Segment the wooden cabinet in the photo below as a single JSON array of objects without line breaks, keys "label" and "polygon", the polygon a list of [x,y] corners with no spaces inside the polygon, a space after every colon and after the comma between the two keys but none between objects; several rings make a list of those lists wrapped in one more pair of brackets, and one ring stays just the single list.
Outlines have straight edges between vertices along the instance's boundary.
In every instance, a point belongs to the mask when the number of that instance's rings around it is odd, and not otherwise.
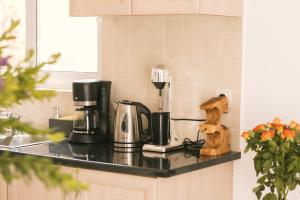
[{"label": "wooden cabinet", "polygon": [[157,184],[158,191],[157,192],[157,200],[201,200],[199,199],[208,200],[232,200],[233,173],[233,167],[232,162],[227,163],[195,171],[177,176],[171,177],[167,179],[159,178]]},{"label": "wooden cabinet", "polygon": [[79,181],[84,182],[89,184],[89,190],[87,191],[80,192],[79,197],[80,200],[96,200],[101,198],[101,200],[156,200],[156,179],[136,176],[105,172],[89,170],[80,169],[77,173],[77,178]]},{"label": "wooden cabinet", "polygon": [[22,180],[18,180],[8,185],[8,200],[41,200],[39,199],[48,200],[54,200],[52,199],[62,200],[66,199],[64,195],[58,190],[49,190],[49,192],[39,180],[34,180],[28,184],[29,181]]},{"label": "wooden cabinet", "polygon": [[195,14],[199,13],[199,0],[132,0],[132,14],[135,15],[143,15],[162,14]]},{"label": "wooden cabinet", "polygon": [[185,200],[197,200],[201,199],[210,200],[232,200],[233,172],[233,162],[226,163],[180,175],[168,178],[150,178],[128,175],[81,169],[77,174],[78,180],[89,184],[90,186],[89,190],[85,192],[81,192],[78,196],[80,200],[98,200],[101,196],[101,200]]},{"label": "wooden cabinet", "polygon": [[[17,180],[8,185],[7,194],[7,200],[55,200],[66,200],[71,199],[72,194],[66,195],[59,189],[56,189],[50,190],[44,187],[43,183],[36,179],[33,179],[29,184],[29,180],[25,180],[21,179],[23,180]],[[75,171],[76,173],[76,170],[71,168],[63,168],[61,169],[65,172],[74,174],[74,178],[76,176]]]},{"label": "wooden cabinet", "polygon": [[131,0],[69,0],[70,2],[70,15],[73,16],[93,16],[112,15],[131,15]]},{"label": "wooden cabinet", "polygon": [[0,200],[7,200],[7,185],[5,181],[3,180],[1,176],[0,177]]},{"label": "wooden cabinet", "polygon": [[214,15],[235,16],[242,17],[242,4],[243,0],[70,0],[70,16],[94,16],[117,15],[146,15],[169,14],[209,14]]},{"label": "wooden cabinet", "polygon": [[221,15],[228,16],[235,16],[242,17],[243,4],[243,0],[200,0],[200,13],[203,14]]},{"label": "wooden cabinet", "polygon": [[75,200],[160,200],[197,200],[201,199],[210,200],[232,200],[233,172],[233,163],[230,162],[218,165],[175,176],[167,178],[152,178],[130,175],[91,170],[70,168],[64,168],[64,171],[72,173],[76,176],[77,180],[88,184],[90,188],[86,191],[82,191],[75,194],[65,195],[59,190],[46,190],[41,182],[34,180],[29,184],[23,181],[16,181],[9,185],[7,190],[5,183],[0,181],[0,200]]}]

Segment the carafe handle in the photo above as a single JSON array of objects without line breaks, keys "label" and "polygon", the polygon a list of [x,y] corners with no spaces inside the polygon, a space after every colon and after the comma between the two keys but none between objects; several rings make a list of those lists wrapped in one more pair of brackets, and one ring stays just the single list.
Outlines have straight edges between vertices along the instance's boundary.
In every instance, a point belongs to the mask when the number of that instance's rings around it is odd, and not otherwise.
[{"label": "carafe handle", "polygon": [[[140,135],[143,142],[150,142],[151,138],[151,111],[144,105],[138,102],[137,107],[138,123]],[[142,114],[146,116],[148,123],[148,127],[146,132],[144,131],[142,121]]]}]

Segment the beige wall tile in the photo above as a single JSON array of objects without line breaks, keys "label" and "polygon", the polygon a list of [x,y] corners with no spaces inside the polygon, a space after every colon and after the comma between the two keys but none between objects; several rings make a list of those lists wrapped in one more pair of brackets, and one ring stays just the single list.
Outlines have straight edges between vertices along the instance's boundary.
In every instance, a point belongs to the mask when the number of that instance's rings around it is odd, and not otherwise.
[{"label": "beige wall tile", "polygon": [[154,102],[158,102],[159,100],[159,92],[154,86],[149,77],[149,80],[147,82],[147,99]]},{"label": "beige wall tile", "polygon": [[222,64],[222,82],[231,82],[235,84],[240,85],[241,79],[241,61],[239,60],[224,60]]},{"label": "beige wall tile", "polygon": [[191,122],[185,121],[183,122],[182,123],[182,139],[188,138],[194,141],[197,139],[197,135],[199,128],[199,123],[197,122]]},{"label": "beige wall tile", "polygon": [[166,38],[169,39],[182,39],[183,37],[183,28],[184,23],[183,16],[178,15],[173,16],[171,15],[166,17],[166,26],[165,24],[166,32]]},{"label": "beige wall tile", "polygon": [[[102,25],[98,27],[98,32],[101,33],[101,37],[103,38],[102,42],[99,42],[99,52],[98,56],[99,60],[98,71],[100,72],[100,76],[103,77],[112,77],[113,73],[113,63],[114,57],[113,52],[114,46],[114,36],[113,38],[114,32],[114,20],[111,18],[105,18],[101,20],[98,22]],[[106,29],[102,29],[102,27],[106,27]],[[101,67],[104,66],[106,67]]]},{"label": "beige wall tile", "polygon": [[216,91],[218,87],[217,83],[210,83],[204,82],[201,84],[202,90],[202,101],[204,102],[208,100],[212,97],[215,96],[216,92]]},{"label": "beige wall tile", "polygon": [[117,79],[113,79],[113,85],[112,83],[113,93],[113,99],[127,99],[129,95],[129,83],[127,79],[121,79],[115,78]]},{"label": "beige wall tile", "polygon": [[127,99],[135,101],[139,101],[143,102],[146,98],[147,100],[147,84],[148,80],[146,79],[132,79],[128,80],[128,94]]},{"label": "beige wall tile", "polygon": [[114,51],[113,49],[114,55],[114,59],[116,58],[121,59],[128,58],[130,57],[131,43],[131,37],[115,37],[114,42]]},{"label": "beige wall tile", "polygon": [[47,100],[30,102],[26,102],[22,105],[14,107],[13,111],[12,112],[20,114],[24,114],[23,121],[32,123],[35,127],[42,128],[48,128],[48,122],[53,113],[53,108],[58,106],[59,107],[61,116],[69,116],[73,114],[72,94],[71,92],[58,92],[56,97],[51,98],[53,99]]},{"label": "beige wall tile", "polygon": [[240,107],[241,92],[241,88],[240,85],[234,82],[221,82],[217,84],[217,89],[230,89],[232,94],[231,106],[234,107]]},{"label": "beige wall tile", "polygon": [[208,82],[217,82],[221,80],[221,75],[222,71],[221,60],[217,59],[213,60],[214,59],[208,59],[206,58],[202,60],[201,65],[201,73],[199,74],[199,78],[201,81]]},{"label": "beige wall tile", "polygon": [[202,51],[203,53],[202,40],[200,39],[194,39],[190,37],[186,38],[185,38],[183,42],[183,59],[188,59],[198,57],[201,58],[199,59],[203,58]]},{"label": "beige wall tile", "polygon": [[200,15],[188,15],[184,17],[184,38],[186,39],[201,40],[202,32],[202,22],[201,20],[202,16]]},{"label": "beige wall tile", "polygon": [[227,37],[223,37],[223,60],[241,60],[242,48],[242,42],[241,38]]},{"label": "beige wall tile", "polygon": [[161,39],[165,38],[165,26],[166,16],[148,16],[148,30],[149,32],[148,37],[151,38],[161,38]]},{"label": "beige wall tile", "polygon": [[200,80],[200,76],[202,72],[201,67],[201,61],[199,57],[195,57],[197,58],[183,59],[182,62],[182,72],[183,80],[196,81]]},{"label": "beige wall tile", "polygon": [[223,35],[228,37],[232,37],[241,38],[242,36],[242,20],[241,18],[233,17],[224,17],[222,18],[223,26],[222,24],[223,31]]},{"label": "beige wall tile", "polygon": [[131,63],[129,58],[120,58],[118,59],[114,59],[114,68],[113,73],[114,71],[113,77],[122,78],[129,78],[130,74],[128,73],[130,73]]},{"label": "beige wall tile", "polygon": [[198,103],[189,103],[187,104],[183,103],[183,118],[193,118],[198,119],[196,118],[201,118],[205,117],[204,113],[205,113],[204,111],[200,110],[200,104]]},{"label": "beige wall tile", "polygon": [[[122,16],[124,17],[115,17],[114,19],[115,23],[114,27],[115,33],[114,31],[115,37],[115,38],[124,37],[130,37],[131,31],[131,17],[127,16]],[[105,30],[104,28],[103,30]]]},{"label": "beige wall tile", "polygon": [[129,70],[129,76],[130,78],[134,78],[148,80],[150,76],[151,68],[151,64],[150,66],[147,59],[145,59],[137,57],[133,57],[135,58],[131,58],[131,62],[128,72]]},{"label": "beige wall tile", "polygon": [[173,81],[173,93],[172,98],[174,103],[181,103],[183,100],[183,90],[184,82],[182,81]]},{"label": "beige wall tile", "polygon": [[202,99],[202,83],[198,81],[183,81],[183,90],[182,95],[183,97],[182,102],[185,103],[194,103],[199,105],[201,104],[203,100]]},{"label": "beige wall tile", "polygon": [[147,58],[148,54],[148,40],[146,38],[138,37],[136,38],[132,37],[131,50],[131,56],[134,57],[143,58]]},{"label": "beige wall tile", "polygon": [[174,81],[182,80],[183,78],[182,74],[181,59],[177,57],[165,57],[164,62],[164,67],[169,70],[170,73]]},{"label": "beige wall tile", "polygon": [[[135,16],[103,17],[100,23],[99,45],[100,51],[99,60],[101,61],[99,66],[101,78],[113,80],[112,89],[112,97],[113,101],[128,99],[139,101],[146,105],[153,111],[157,111],[159,103],[158,91],[154,87],[150,79],[150,72],[152,67],[158,64],[164,65],[172,74],[174,83],[173,106],[174,116],[178,118],[205,118],[205,112],[199,108],[200,104],[215,96],[217,88],[230,89],[232,92],[232,106],[224,117],[223,122],[231,129],[231,145],[233,149],[239,150],[240,97],[241,67],[241,47],[242,23],[241,18],[203,15],[174,15],[170,16]],[[62,94],[49,103],[43,103],[27,104],[16,109],[20,113],[34,112],[39,118],[32,116],[32,120],[41,124],[47,124],[51,109],[55,105],[61,105],[63,113],[72,114],[73,109],[71,95]],[[182,138],[188,137],[195,139],[200,122],[176,122],[176,130]],[[45,107],[42,113],[40,107]]]},{"label": "beige wall tile", "polygon": [[[165,51],[165,47],[164,38],[162,37],[158,37],[156,38],[150,38],[148,44],[148,59],[157,63],[163,63],[164,55]],[[161,62],[156,62],[159,61]]]},{"label": "beige wall tile", "polygon": [[148,36],[148,17],[142,16],[136,16],[138,17],[131,18],[131,34],[133,39],[140,38],[144,38],[145,40]]},{"label": "beige wall tile", "polygon": [[222,54],[222,17],[218,16],[211,16],[205,15],[200,19],[202,20],[203,50],[203,58],[211,60],[220,59]]},{"label": "beige wall tile", "polygon": [[181,56],[183,52],[183,39],[179,38],[167,38],[165,42],[165,56],[168,57],[181,57]]}]

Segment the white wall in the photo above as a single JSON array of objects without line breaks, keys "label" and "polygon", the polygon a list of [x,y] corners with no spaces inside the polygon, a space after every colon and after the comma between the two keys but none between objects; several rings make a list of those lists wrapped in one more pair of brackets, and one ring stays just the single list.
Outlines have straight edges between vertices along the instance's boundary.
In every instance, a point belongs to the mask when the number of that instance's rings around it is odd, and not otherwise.
[{"label": "white wall", "polygon": [[[246,130],[251,128],[258,123],[270,120],[275,116],[279,116],[285,121],[294,120],[300,121],[300,110],[299,106],[300,98],[300,20],[300,0],[245,0],[244,7],[244,34],[243,45],[244,49],[242,87],[241,124],[241,130]],[[242,200],[255,199],[251,191],[256,182],[251,156],[247,154],[239,161],[235,162],[234,181],[234,200]],[[293,200],[300,199],[300,187],[298,190],[289,196],[289,200]],[[246,144],[241,142],[242,150]]]}]

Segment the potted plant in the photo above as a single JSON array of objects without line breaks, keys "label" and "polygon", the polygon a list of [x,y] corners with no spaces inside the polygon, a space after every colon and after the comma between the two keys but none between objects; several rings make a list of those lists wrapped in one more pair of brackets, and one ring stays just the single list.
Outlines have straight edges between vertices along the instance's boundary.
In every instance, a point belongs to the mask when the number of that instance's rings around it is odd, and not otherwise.
[{"label": "potted plant", "polygon": [[[6,50],[10,49],[11,45],[10,41],[15,40],[16,38],[14,31],[18,26],[20,22],[17,20],[12,20],[9,27],[4,30],[0,29],[0,109],[8,109],[18,104],[28,101],[47,99],[52,97],[55,95],[55,91],[45,90],[38,90],[36,89],[38,85],[45,83],[49,75],[41,74],[41,69],[46,65],[54,64],[60,56],[60,54],[53,54],[48,61],[42,62],[36,65],[34,63],[34,53],[32,49],[28,51],[24,59],[20,60],[17,64],[12,64],[11,60],[15,57]],[[45,158],[26,156],[14,156],[6,152],[4,153],[0,153],[0,178],[2,178],[9,183],[15,179],[22,178],[29,180],[34,176],[44,183],[45,186],[49,188],[60,187],[65,192],[77,191],[82,189],[86,189],[86,185],[79,182],[70,174],[66,174],[60,171],[57,165],[52,164],[51,160]],[[13,129],[21,132],[25,132],[31,136],[42,134],[47,135],[52,141],[61,140],[63,135],[59,133],[53,134],[47,134],[51,131],[47,129],[40,129],[34,128],[31,124],[23,122],[14,118],[1,119],[0,120],[0,135],[4,133],[7,129]]]},{"label": "potted plant", "polygon": [[[293,121],[288,125],[283,123],[279,118],[275,118],[273,122],[258,125],[252,130],[244,132],[242,136],[246,141],[247,145],[244,152],[252,151],[257,153],[254,158],[254,165],[257,177],[257,186],[253,189],[258,199],[269,200],[286,200],[290,191],[294,190],[300,183],[300,125]],[[263,192],[266,192],[262,199]]]}]

